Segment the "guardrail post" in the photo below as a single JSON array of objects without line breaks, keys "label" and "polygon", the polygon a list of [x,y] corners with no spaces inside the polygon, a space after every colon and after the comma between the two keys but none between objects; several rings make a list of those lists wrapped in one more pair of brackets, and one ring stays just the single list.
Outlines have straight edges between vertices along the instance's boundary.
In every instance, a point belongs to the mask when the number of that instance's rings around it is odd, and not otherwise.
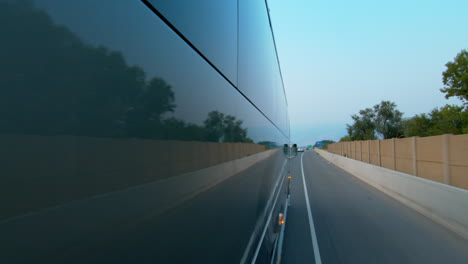
[{"label": "guardrail post", "polygon": [[442,137],[443,142],[442,147],[443,148],[442,152],[443,156],[444,170],[443,169],[444,175],[444,183],[448,185],[450,185],[451,180],[450,173],[449,154],[449,138],[450,134],[444,134]]},{"label": "guardrail post", "polygon": [[416,177],[418,175],[417,166],[417,137],[412,137],[412,153],[413,169],[413,173]]}]

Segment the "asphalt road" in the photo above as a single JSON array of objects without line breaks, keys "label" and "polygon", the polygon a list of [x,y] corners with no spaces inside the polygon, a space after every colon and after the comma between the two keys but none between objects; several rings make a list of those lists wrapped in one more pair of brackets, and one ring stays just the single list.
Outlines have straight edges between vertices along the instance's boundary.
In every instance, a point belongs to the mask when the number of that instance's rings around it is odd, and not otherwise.
[{"label": "asphalt road", "polygon": [[[291,170],[293,178],[291,184],[291,205],[288,210],[283,253],[283,263],[315,263],[316,255],[320,256],[319,260],[324,264],[339,263],[445,263],[468,263],[468,242],[452,232],[390,197],[331,164],[312,151],[307,151],[294,159]],[[303,158],[303,166],[305,179],[317,240],[319,254],[314,254],[310,224],[308,216],[301,170],[301,158]]]}]

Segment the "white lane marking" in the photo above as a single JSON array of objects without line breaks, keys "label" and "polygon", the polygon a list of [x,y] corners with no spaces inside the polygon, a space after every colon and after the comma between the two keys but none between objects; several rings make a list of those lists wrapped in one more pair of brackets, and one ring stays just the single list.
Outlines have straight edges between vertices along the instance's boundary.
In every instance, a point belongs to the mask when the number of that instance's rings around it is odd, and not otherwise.
[{"label": "white lane marking", "polygon": [[[282,176],[284,171],[286,167],[286,159],[283,163],[281,171],[275,185],[274,190],[275,190],[271,195],[266,206],[264,211],[260,219],[264,219],[267,212],[267,209],[273,200],[274,195],[277,188],[279,184],[283,177]],[[254,229],[252,233],[247,246],[245,250],[242,258],[240,262],[242,264],[246,263],[247,256],[248,256],[254,241],[254,239],[257,235],[257,229],[261,227],[257,224]]]},{"label": "white lane marking", "polygon": [[318,246],[318,243],[314,226],[314,224],[311,210],[306,183],[304,173],[303,164],[303,160],[304,152],[301,157],[301,164],[302,176],[304,188],[306,202],[308,213],[308,217],[310,226],[310,230],[313,244],[314,255],[315,259],[315,264],[320,264],[322,263]]}]

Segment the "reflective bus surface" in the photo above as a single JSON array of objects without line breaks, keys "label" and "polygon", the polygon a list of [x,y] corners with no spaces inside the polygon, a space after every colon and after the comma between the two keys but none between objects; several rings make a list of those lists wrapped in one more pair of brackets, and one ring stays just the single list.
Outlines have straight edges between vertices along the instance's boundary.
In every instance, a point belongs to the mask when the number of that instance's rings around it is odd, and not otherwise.
[{"label": "reflective bus surface", "polygon": [[279,235],[278,215],[284,211],[287,192],[288,161],[282,146],[290,142],[287,104],[266,2],[262,0],[190,1],[151,0],[147,1],[123,0],[104,1],[0,0],[0,159],[0,263],[251,263],[269,263],[273,258]]}]

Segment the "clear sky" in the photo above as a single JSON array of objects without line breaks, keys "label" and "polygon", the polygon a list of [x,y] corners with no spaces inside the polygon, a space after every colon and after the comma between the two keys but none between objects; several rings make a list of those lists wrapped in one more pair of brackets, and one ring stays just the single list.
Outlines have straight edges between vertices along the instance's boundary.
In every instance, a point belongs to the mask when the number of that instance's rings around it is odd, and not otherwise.
[{"label": "clear sky", "polygon": [[351,122],[350,116],[360,110],[377,104],[382,100],[394,101],[407,118],[425,112],[448,103],[462,105],[458,99],[447,100],[439,90],[442,86],[442,75],[446,63],[451,60],[463,49],[468,49],[468,0],[414,1],[410,0],[374,1],[356,0],[352,1],[296,0],[268,0],[288,101],[291,125],[292,141],[301,145],[312,144],[317,140],[326,139],[338,140],[346,134],[346,124]]}]

